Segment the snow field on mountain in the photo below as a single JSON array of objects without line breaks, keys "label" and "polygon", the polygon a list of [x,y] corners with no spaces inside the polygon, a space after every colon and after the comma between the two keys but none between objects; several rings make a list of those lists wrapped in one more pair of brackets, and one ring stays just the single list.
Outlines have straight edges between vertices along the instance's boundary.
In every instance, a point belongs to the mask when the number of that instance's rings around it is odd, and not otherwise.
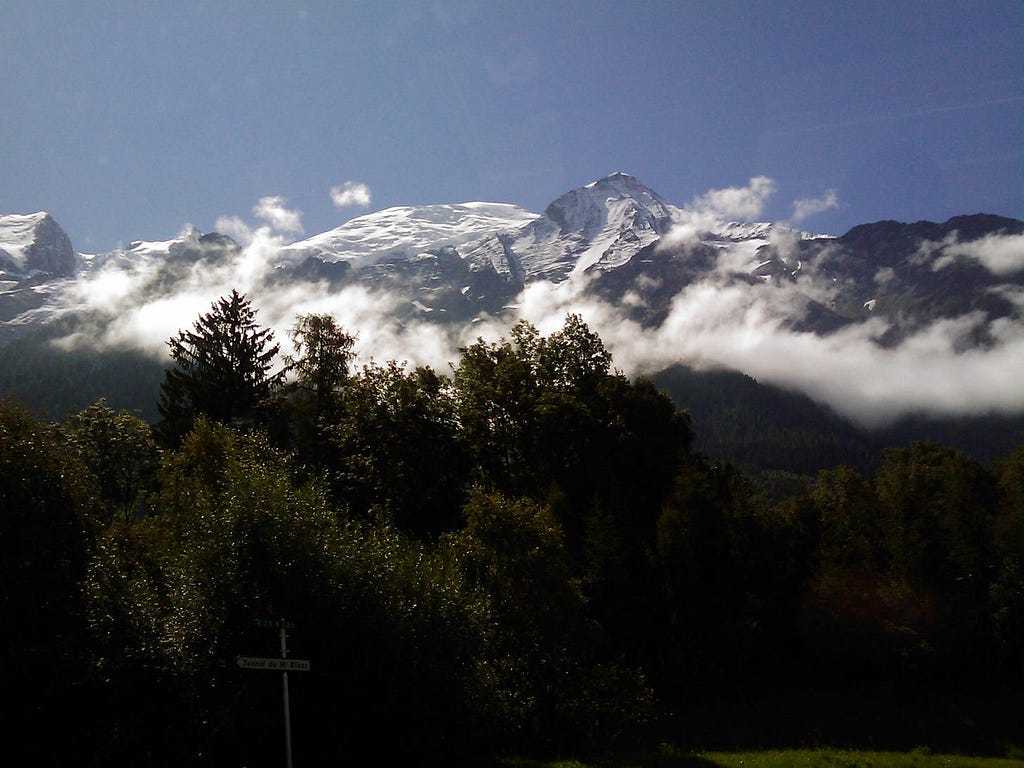
[{"label": "snow field on mountain", "polygon": [[511,204],[478,202],[464,204],[396,207],[358,217],[335,229],[283,247],[280,254],[285,258],[312,255],[327,261],[347,261],[358,267],[369,265],[390,255],[403,254],[411,256],[423,251],[439,249],[448,246],[458,247],[483,238],[497,231],[511,230],[537,218],[536,214]]},{"label": "snow field on mountain", "polygon": [[35,242],[37,230],[48,214],[44,212],[29,214],[12,214],[0,215],[0,261],[6,256],[20,272],[24,272],[27,266],[28,250]]}]

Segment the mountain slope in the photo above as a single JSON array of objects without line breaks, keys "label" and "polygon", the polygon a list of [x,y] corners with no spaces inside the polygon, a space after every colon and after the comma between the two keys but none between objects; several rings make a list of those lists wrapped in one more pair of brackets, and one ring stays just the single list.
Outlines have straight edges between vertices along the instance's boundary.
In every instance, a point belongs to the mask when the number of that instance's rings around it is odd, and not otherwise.
[{"label": "mountain slope", "polygon": [[[878,341],[890,347],[938,319],[951,319],[979,312],[986,320],[1021,317],[1020,291],[1024,283],[1024,221],[980,214],[952,218],[943,223],[923,221],[912,223],[885,221],[860,225],[837,238],[778,239],[758,251],[763,260],[754,274],[798,287],[809,296],[817,297],[843,323],[863,322],[873,318],[882,318],[888,326]],[[1005,251],[1016,248],[1018,269],[994,269],[986,261],[987,251]],[[983,331],[963,341],[965,347],[992,340]],[[829,331],[831,327],[815,327],[815,331]]]},{"label": "mountain slope", "polygon": [[734,370],[696,370],[677,364],[654,375],[653,382],[693,418],[694,449],[712,461],[735,463],[760,491],[781,497],[795,494],[820,471],[846,465],[868,477],[876,471],[886,448],[908,445],[917,441],[930,441],[954,448],[987,465],[1009,457],[1017,447],[1024,444],[1024,414],[1013,416],[990,415],[957,417],[908,416],[881,430],[871,431],[858,428],[805,395],[765,384]]}]

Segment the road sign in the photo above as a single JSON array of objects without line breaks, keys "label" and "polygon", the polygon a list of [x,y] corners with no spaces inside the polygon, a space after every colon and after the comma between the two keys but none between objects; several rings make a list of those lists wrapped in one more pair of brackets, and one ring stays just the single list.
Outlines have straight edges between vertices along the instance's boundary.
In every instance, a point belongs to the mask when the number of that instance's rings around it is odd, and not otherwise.
[{"label": "road sign", "polygon": [[275,620],[263,618],[254,618],[254,625],[268,627],[275,627],[279,629],[281,648],[281,658],[269,658],[240,656],[236,657],[236,664],[243,669],[282,671],[282,685],[286,755],[286,768],[292,768],[291,730],[288,679],[288,671],[310,671],[310,660],[289,659],[286,642],[288,636],[286,630],[295,628],[295,624],[283,618]]},{"label": "road sign", "polygon": [[240,656],[236,658],[236,664],[243,669],[250,669],[288,672],[289,671],[302,671],[306,672],[310,671],[310,660],[271,658],[249,657]]}]

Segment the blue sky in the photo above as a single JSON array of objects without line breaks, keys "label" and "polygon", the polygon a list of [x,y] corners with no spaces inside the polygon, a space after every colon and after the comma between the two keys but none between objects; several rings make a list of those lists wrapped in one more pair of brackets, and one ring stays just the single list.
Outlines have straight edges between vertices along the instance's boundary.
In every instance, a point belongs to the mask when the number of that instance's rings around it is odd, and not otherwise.
[{"label": "blue sky", "polygon": [[[938,220],[979,211],[1024,217],[1024,2],[841,3],[539,2],[182,3],[0,1],[0,213],[52,212],[81,251],[104,251],[134,239],[170,239],[188,222],[208,232],[219,216],[253,217],[253,206],[264,196],[284,196],[308,235],[329,229],[356,215],[389,206],[484,200],[512,202],[539,212],[563,191],[624,169],[679,206],[714,188],[744,186],[753,176],[770,176],[777,188],[762,218],[788,220],[795,200],[835,195],[836,206],[805,219],[803,228],[840,234],[854,224],[885,218]],[[369,206],[336,207],[329,191],[350,181],[366,184],[373,196]]]}]

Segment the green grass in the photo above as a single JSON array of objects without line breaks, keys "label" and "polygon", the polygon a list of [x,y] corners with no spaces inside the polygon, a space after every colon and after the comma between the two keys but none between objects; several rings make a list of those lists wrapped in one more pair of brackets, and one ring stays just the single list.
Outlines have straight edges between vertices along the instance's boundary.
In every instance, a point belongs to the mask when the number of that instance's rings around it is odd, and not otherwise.
[{"label": "green grass", "polygon": [[885,752],[820,749],[808,750],[773,750],[742,752],[716,752],[694,753],[679,751],[666,746],[657,753],[624,757],[600,762],[582,762],[574,760],[541,761],[519,760],[508,760],[501,763],[502,768],[930,768],[1024,768],[1024,759],[932,754],[925,749],[908,752]]},{"label": "green grass", "polygon": [[[828,750],[788,750],[739,753],[712,753],[698,757],[711,765],[727,768],[782,768],[790,766],[805,766],[812,768],[1020,768],[1024,765],[1024,761],[1001,758],[988,758],[948,755],[937,755],[917,751],[905,753]],[[685,766],[686,762],[680,762],[680,767]]]}]

